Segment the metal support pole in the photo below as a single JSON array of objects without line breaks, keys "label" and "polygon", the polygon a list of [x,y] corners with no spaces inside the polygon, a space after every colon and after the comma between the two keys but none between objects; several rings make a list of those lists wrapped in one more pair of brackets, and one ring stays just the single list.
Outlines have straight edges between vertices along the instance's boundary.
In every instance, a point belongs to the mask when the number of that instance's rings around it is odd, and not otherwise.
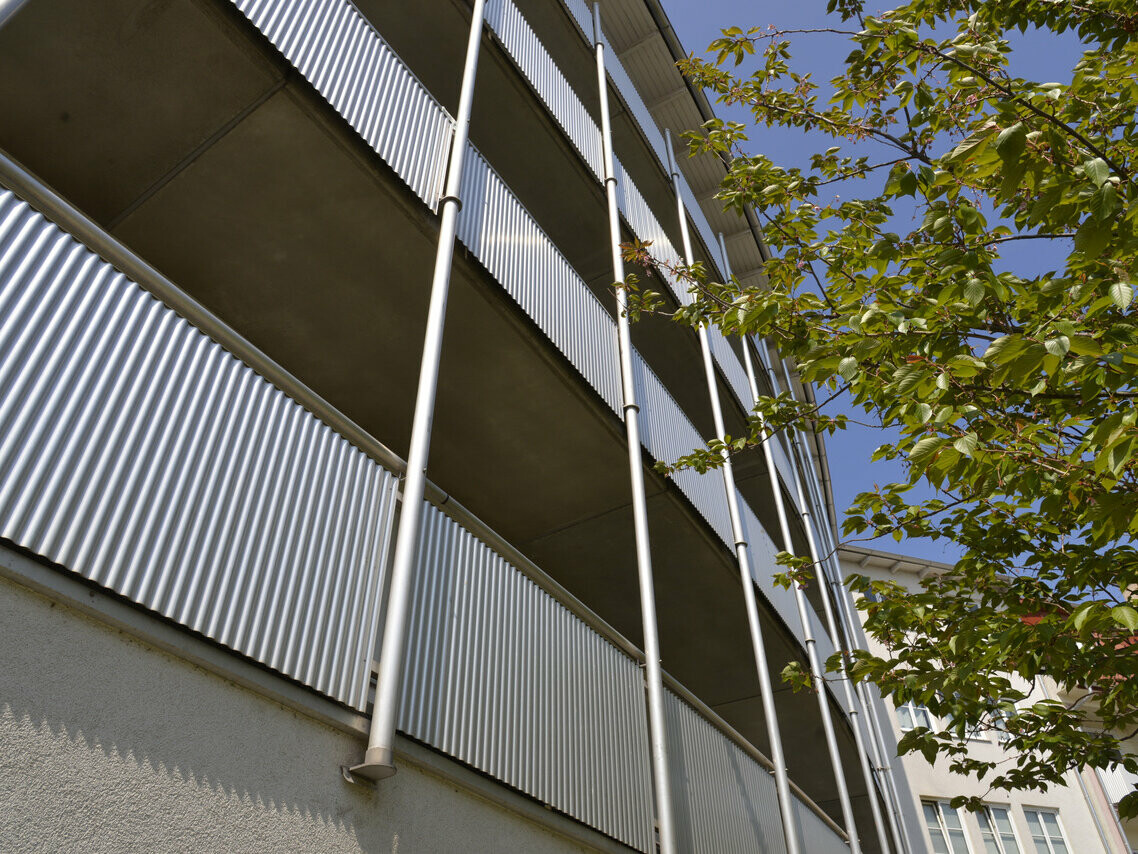
[{"label": "metal support pole", "polygon": [[[645,654],[650,746],[659,847],[662,854],[675,854],[677,849],[674,825],[664,712],[664,694],[657,625],[642,456],[633,370],[632,348],[627,308],[627,296],[623,288],[617,288],[618,347],[634,519],[634,527]],[[593,6],[594,45],[601,111],[604,172],[614,282],[623,282],[624,277],[613,148],[599,4]]]},{"label": "metal support pole", "polygon": [[[855,635],[848,598],[841,582],[841,572],[835,555],[831,554],[829,561],[819,562],[817,546],[811,534],[812,530],[824,539],[824,544],[828,551],[833,551],[833,542],[830,538],[830,526],[813,524],[797,469],[794,473],[799,503],[808,519],[808,536],[811,541],[812,557],[822,577],[833,593],[833,601],[837,604],[841,628],[845,638],[844,648],[834,622],[829,599],[823,590],[829,628],[835,647],[847,652],[853,648]],[[864,684],[857,684],[857,694],[863,711],[872,750],[873,763],[886,787],[890,831],[896,852],[908,852],[909,848],[903,829],[905,820],[891,766],[884,761],[886,750],[874,707]],[[816,474],[810,464],[795,430],[790,433],[791,445],[803,478],[808,471],[812,477],[806,481],[816,508],[823,506]],[[778,382],[764,350],[762,356],[765,367],[773,382]],[[853,703],[849,693],[850,683],[843,664],[842,676],[847,689],[847,702]],[[791,388],[789,372],[784,361],[781,365],[784,374],[786,390]],[[875,810],[875,821],[880,819],[879,811]]]},{"label": "metal support pole", "polygon": [[28,1],[26,0],[0,0],[0,28]]},{"label": "metal support pole", "polygon": [[[811,674],[817,685],[818,704],[840,804],[852,854],[860,854],[861,850],[848,789],[845,779],[822,670],[816,647],[816,641],[809,618],[809,605],[802,587],[795,584],[793,589]],[[763,454],[770,480],[785,551],[794,554],[794,548],[771,446],[774,436],[764,428]],[[753,399],[757,404],[759,397],[756,375],[748,347],[744,346],[744,360]]]},{"label": "metal support pole", "polygon": [[441,204],[439,234],[408,457],[385,622],[382,638],[375,700],[367,750],[362,764],[352,767],[351,772],[377,781],[395,774],[394,748],[407,628],[425,489],[427,465],[458,214],[462,204],[459,196],[484,18],[485,0],[474,0],[458,109],[450,152],[446,185]]},{"label": "metal support pole", "polygon": [[[743,596],[759,682],[760,694],[773,764],[781,819],[788,854],[801,854],[800,839],[791,796],[782,740],[775,707],[774,694],[760,621],[749,555],[749,546],[740,515],[737,487],[729,454],[724,448],[722,472]],[[698,335],[716,435],[722,438],[726,433],[706,324],[700,325]],[[686,263],[690,266],[695,263],[685,209],[679,186],[679,174],[674,155],[670,130],[666,132],[666,147],[670,176],[675,193],[677,210]]]},{"label": "metal support pole", "polygon": [[[891,766],[887,762],[883,736],[880,731],[875,707],[864,683],[858,683],[856,689],[870,741],[870,756],[879,778],[884,784],[888,809],[887,816],[895,850],[899,852],[909,852],[909,847],[903,830],[904,818]],[[826,574],[838,610],[839,626],[844,642],[842,649],[847,652],[855,647],[857,637],[853,628],[849,597],[842,582],[842,574],[836,555],[832,554],[830,560],[819,566],[820,571]],[[826,542],[823,547],[832,552],[835,544],[828,538],[829,528],[820,524],[816,529]],[[823,507],[818,492],[820,488],[816,479],[807,482],[811,489],[816,507]],[[792,442],[801,462],[803,456],[797,438],[792,438]],[[827,574],[827,562],[830,570]]]},{"label": "metal support pole", "polygon": [[[804,524],[810,556],[819,576],[825,621],[833,646],[844,654],[839,679],[843,686],[847,710],[871,807],[879,844],[883,853],[889,850],[885,825],[877,799],[877,786],[862,733],[858,704],[847,673],[844,657],[849,647],[843,647],[830,598],[831,592],[827,588],[831,578],[821,557],[814,530],[816,525],[800,477],[792,461],[792,473],[799,512]],[[840,586],[833,594],[839,597],[844,591]],[[792,436],[792,442],[797,452],[798,446],[797,439]]]}]

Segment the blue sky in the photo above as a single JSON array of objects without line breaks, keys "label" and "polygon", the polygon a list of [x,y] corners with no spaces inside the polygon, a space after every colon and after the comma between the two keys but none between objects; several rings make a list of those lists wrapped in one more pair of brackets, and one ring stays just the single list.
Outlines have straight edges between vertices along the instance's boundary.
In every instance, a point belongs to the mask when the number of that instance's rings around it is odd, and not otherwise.
[{"label": "blue sky", "polygon": [[[826,0],[800,0],[796,2],[744,2],[740,0],[661,0],[685,49],[701,55],[723,28],[773,25],[780,29],[799,29],[839,25],[838,18],[825,15]],[[904,477],[900,463],[868,463],[872,451],[886,439],[880,431],[851,425],[845,432],[840,432],[827,441],[836,504],[841,514],[857,493]],[[1042,82],[1067,79],[1080,51],[1076,40],[1028,33],[1014,42],[1013,74]],[[841,36],[819,34],[795,37],[791,67],[801,73],[810,72],[821,86],[839,73],[850,48]],[[780,165],[807,167],[809,153],[822,150],[832,144],[826,136],[808,140],[798,131],[775,131],[754,128],[748,136],[755,151],[763,153]],[[953,562],[959,552],[950,544],[915,539],[897,543],[890,539],[860,544],[933,560]],[[1031,258],[1044,269],[1061,268],[1063,253],[1058,252],[1052,258]],[[745,123],[749,116],[743,111],[732,113],[717,107],[718,114]],[[1026,255],[1019,258],[1005,257],[1010,264],[1021,264],[1028,260]],[[849,411],[850,416],[864,418],[864,413]]]}]

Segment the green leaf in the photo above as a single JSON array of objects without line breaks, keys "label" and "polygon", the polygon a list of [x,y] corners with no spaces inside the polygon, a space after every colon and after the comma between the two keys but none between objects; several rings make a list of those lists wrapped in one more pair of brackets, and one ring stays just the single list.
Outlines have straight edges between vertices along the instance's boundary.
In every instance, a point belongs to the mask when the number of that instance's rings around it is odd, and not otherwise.
[{"label": "green leaf", "polygon": [[1079,606],[1071,617],[1072,624],[1076,631],[1081,632],[1088,620],[1098,608],[1097,603],[1091,602]]},{"label": "green leaf", "polygon": [[1090,209],[1095,218],[1101,221],[1109,219],[1115,212],[1117,205],[1116,189],[1110,182],[1104,184],[1096,190],[1090,201]]},{"label": "green leaf", "polygon": [[1026,142],[1026,127],[1020,122],[1000,132],[995,142],[995,150],[1006,164],[1013,165],[1018,161],[1024,150]]},{"label": "green leaf", "polygon": [[1075,249],[1081,252],[1088,258],[1095,258],[1099,256],[1111,239],[1112,230],[1110,224],[1091,217],[1084,221],[1076,233],[1074,240]]},{"label": "green leaf", "polygon": [[994,123],[989,123],[972,135],[968,137],[959,144],[944,158],[945,162],[952,162],[960,160],[973,160],[980,155],[997,134],[998,128]]},{"label": "green leaf", "polygon": [[857,373],[859,365],[858,359],[854,357],[845,357],[840,360],[837,370],[838,374],[847,380],[852,379]]},{"label": "green leaf", "polygon": [[1110,298],[1117,307],[1122,310],[1126,310],[1131,304],[1134,295],[1133,288],[1130,284],[1122,282],[1115,282],[1110,286],[1109,291]]},{"label": "green leaf", "polygon": [[978,445],[978,438],[975,433],[970,432],[959,438],[953,443],[953,447],[962,454],[968,457],[972,457]]},{"label": "green leaf", "polygon": [[1128,605],[1118,605],[1111,609],[1111,615],[1115,622],[1124,627],[1130,631],[1138,631],[1138,610]]},{"label": "green leaf", "polygon": [[1060,357],[1065,356],[1070,349],[1070,339],[1065,335],[1061,335],[1054,338],[1049,339],[1044,342],[1044,348],[1049,354]]},{"label": "green leaf", "polygon": [[982,280],[972,278],[964,285],[963,294],[965,298],[971,305],[975,306],[982,302],[988,292]]},{"label": "green leaf", "polygon": [[1117,804],[1117,810],[1120,818],[1124,821],[1138,817],[1138,791],[1134,791],[1125,795]]},{"label": "green leaf", "polygon": [[1096,157],[1083,163],[1084,173],[1093,183],[1098,188],[1108,181],[1110,174],[1110,170],[1104,160]]},{"label": "green leaf", "polygon": [[938,449],[944,445],[948,440],[938,435],[924,437],[918,441],[909,452],[909,458],[915,465],[921,465],[925,463],[933,457]]}]

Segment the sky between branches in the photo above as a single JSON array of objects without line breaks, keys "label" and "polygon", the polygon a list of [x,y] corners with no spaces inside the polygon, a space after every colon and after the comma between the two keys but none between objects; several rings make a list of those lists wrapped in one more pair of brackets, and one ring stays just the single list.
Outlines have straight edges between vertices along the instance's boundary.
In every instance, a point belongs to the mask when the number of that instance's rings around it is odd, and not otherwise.
[{"label": "sky between branches", "polygon": [[[746,2],[742,0],[661,0],[675,31],[686,50],[702,56],[724,28],[774,25],[777,29],[807,29],[839,25],[838,17],[825,15],[826,0]],[[900,462],[868,462],[873,449],[887,440],[881,431],[852,424],[827,440],[835,503],[840,516],[857,494],[879,484],[906,479]],[[1041,82],[1068,80],[1081,50],[1076,39],[1029,33],[1013,41],[1012,74]],[[842,71],[844,58],[853,48],[843,37],[829,34],[793,35],[791,67],[799,73],[811,72],[819,88],[819,101],[826,100],[829,80]],[[748,132],[753,152],[762,153],[781,166],[808,168],[810,153],[823,151],[835,142],[820,133],[805,135],[799,130],[759,129]],[[857,544],[935,561],[954,562],[960,551],[951,544],[912,539],[897,543],[890,539]],[[1002,256],[1011,268],[1062,269],[1064,251],[1012,248]],[[740,108],[729,109],[713,104],[719,117],[748,124],[750,115]],[[885,173],[849,188],[847,192],[876,193],[885,179]],[[834,411],[864,420],[865,414],[836,401]],[[866,11],[875,12],[889,7],[884,5],[880,9],[870,6]],[[858,152],[873,155],[872,148]],[[834,192],[842,194],[842,184]],[[896,227],[906,228],[904,221]]]}]

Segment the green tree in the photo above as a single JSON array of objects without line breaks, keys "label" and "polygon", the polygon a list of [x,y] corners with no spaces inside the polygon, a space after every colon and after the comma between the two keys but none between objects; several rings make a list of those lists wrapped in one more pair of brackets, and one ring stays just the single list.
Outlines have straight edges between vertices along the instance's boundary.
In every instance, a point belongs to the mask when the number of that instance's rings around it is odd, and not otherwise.
[{"label": "green tree", "polygon": [[[757,126],[797,129],[834,145],[812,156],[808,169],[785,168],[747,150],[746,126],[716,119],[689,136],[691,151],[731,157],[719,197],[730,210],[756,209],[774,257],[767,266],[768,289],[707,280],[702,268],[675,271],[689,279],[696,301],[673,315],[679,323],[716,323],[726,334],[763,336],[794,362],[803,381],[847,398],[890,438],[874,458],[902,461],[908,479],[859,495],[843,521],[846,535],[945,538],[964,554],[950,573],[930,579],[918,593],[853,577],[851,583],[876,595],[864,601],[868,631],[890,651],[881,658],[859,650],[851,663],[853,677],[873,682],[898,703],[914,698],[951,722],[943,731],[914,730],[900,748],[948,758],[953,768],[1007,790],[1061,784],[1066,769],[1121,764],[1138,773],[1138,756],[1123,743],[1138,727],[1138,611],[1129,596],[1138,584],[1138,477],[1137,334],[1132,307],[1138,254],[1135,126],[1138,103],[1138,15],[1131,0],[917,0],[871,17],[857,0],[830,0],[833,27],[818,30],[728,29],[710,48],[712,59],[688,58],[683,72],[727,105],[746,107]],[[1059,83],[1017,78],[1010,39],[1025,29],[1077,38],[1085,52]],[[742,445],[762,442],[763,428],[843,429],[847,419],[782,397],[761,400]],[[791,70],[792,39],[844,39],[850,52],[826,102],[809,74]],[[1023,758],[1016,764],[969,757],[967,733],[998,726]],[[1025,702],[1027,694],[1010,673],[1030,683],[1045,675],[1069,691],[1093,690],[1093,703]],[[1012,246],[1047,246],[1056,270],[1020,270],[1005,257]],[[809,561],[783,556],[786,584],[806,580]],[[676,463],[704,468],[718,464],[718,448],[709,446]],[[660,308],[652,292],[636,291],[638,312]],[[1138,814],[1138,796],[1131,795],[1122,811]]]}]

